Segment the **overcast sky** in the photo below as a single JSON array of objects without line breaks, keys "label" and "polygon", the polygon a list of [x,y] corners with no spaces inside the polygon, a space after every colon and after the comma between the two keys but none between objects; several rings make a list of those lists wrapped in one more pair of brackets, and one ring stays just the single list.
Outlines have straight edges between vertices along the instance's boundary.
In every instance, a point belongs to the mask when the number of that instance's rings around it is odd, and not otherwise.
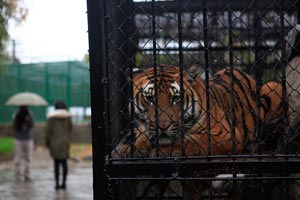
[{"label": "overcast sky", "polygon": [[[22,63],[39,62],[64,61],[71,60],[83,60],[84,55],[88,53],[88,43],[86,5],[86,0],[25,0],[26,3],[29,9],[27,20],[20,25],[15,25],[14,23],[10,23],[9,31],[11,38],[16,41],[16,56],[20,59]],[[12,52],[12,43],[11,40],[8,44],[8,51]]]}]

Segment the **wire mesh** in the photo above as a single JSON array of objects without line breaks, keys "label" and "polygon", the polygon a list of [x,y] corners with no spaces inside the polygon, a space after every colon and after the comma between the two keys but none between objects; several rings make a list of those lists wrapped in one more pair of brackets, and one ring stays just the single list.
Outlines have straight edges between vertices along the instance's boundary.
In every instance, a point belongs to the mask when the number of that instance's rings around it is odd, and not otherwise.
[{"label": "wire mesh", "polygon": [[[92,102],[92,111],[97,117],[93,117],[93,138],[94,156],[95,185],[106,184],[103,190],[94,192],[96,197],[104,196],[109,199],[299,199],[299,113],[299,46],[300,38],[298,25],[300,4],[295,0],[269,0],[263,1],[245,0],[217,1],[213,0],[141,1],[119,0],[113,1],[88,2],[91,67],[92,99],[101,99],[101,105],[97,101]],[[94,20],[96,15],[101,19],[98,23]],[[106,133],[102,136],[98,135],[99,131]]]}]

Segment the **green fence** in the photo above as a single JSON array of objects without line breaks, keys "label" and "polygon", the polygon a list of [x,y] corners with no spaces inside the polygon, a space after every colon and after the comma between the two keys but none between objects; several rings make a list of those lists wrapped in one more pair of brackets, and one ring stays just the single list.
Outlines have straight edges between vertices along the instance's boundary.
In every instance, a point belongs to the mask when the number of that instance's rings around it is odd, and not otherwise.
[{"label": "green fence", "polygon": [[[0,77],[0,124],[11,123],[13,113],[16,111],[17,107],[9,107],[4,105],[7,99],[14,94],[25,91],[37,93],[45,98],[51,107],[56,100],[63,100],[67,103],[68,107],[83,108],[83,110],[90,107],[89,67],[87,63],[74,61],[68,62],[39,63],[35,64],[14,64],[7,66],[4,72]],[[44,122],[46,118],[46,114],[48,107],[32,107],[29,108],[32,111],[37,122]]]}]

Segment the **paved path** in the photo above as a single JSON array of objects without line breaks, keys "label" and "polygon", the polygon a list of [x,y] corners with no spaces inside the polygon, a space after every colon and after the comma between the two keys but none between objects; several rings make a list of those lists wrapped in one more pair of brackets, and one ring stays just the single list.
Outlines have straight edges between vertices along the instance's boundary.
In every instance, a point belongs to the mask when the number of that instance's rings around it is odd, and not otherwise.
[{"label": "paved path", "polygon": [[12,161],[8,161],[0,163],[0,200],[93,200],[92,179],[92,162],[88,160],[77,161],[73,160],[68,160],[69,168],[69,173],[67,181],[67,186],[66,190],[60,190],[56,191],[54,188],[53,162],[49,156],[47,149],[40,147],[34,149],[32,167],[32,182],[27,182],[21,181],[17,182],[14,177],[14,167]]}]

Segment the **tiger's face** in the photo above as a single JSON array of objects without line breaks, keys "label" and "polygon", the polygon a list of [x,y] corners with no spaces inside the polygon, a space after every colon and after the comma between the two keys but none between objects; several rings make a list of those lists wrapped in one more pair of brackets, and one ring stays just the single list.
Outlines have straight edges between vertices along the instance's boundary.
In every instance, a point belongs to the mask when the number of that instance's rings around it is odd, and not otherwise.
[{"label": "tiger's face", "polygon": [[152,144],[158,143],[160,145],[171,145],[181,137],[180,133],[189,130],[199,116],[198,99],[196,92],[193,89],[191,85],[184,76],[180,79],[180,72],[178,67],[166,66],[157,66],[157,77],[154,76],[154,68],[150,68],[134,77],[133,81],[134,87],[133,91],[134,95],[134,111],[138,119],[139,126],[145,130],[143,134],[144,134],[148,137]]}]

